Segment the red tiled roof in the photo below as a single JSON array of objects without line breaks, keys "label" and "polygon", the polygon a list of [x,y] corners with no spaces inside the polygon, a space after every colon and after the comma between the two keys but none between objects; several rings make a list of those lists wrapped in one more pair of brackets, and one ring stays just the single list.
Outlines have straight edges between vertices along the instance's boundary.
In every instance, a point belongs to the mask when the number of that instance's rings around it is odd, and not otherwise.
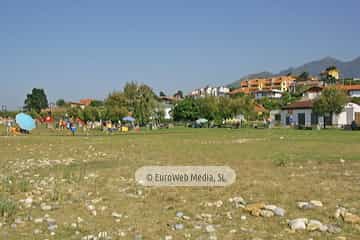
[{"label": "red tiled roof", "polygon": [[263,113],[268,111],[262,106],[263,105],[257,104],[255,103],[255,104],[254,108],[255,112],[262,112]]},{"label": "red tiled roof", "polygon": [[283,107],[282,109],[311,109],[313,106],[314,101],[312,100],[305,100],[303,101],[299,101],[291,103]]},{"label": "red tiled roof", "polygon": [[236,89],[230,92],[229,94],[232,95],[240,93],[246,93],[244,94],[249,93],[249,88],[239,88],[237,89]]},{"label": "red tiled roof", "polygon": [[305,92],[321,92],[323,89],[323,87],[317,86],[313,86],[304,91]]},{"label": "red tiled roof", "polygon": [[93,100],[91,99],[82,99],[81,98],[80,103],[86,106],[89,106]]},{"label": "red tiled roof", "polygon": [[339,89],[347,91],[356,90],[360,90],[360,84],[355,84],[357,85],[337,85],[336,87]]}]

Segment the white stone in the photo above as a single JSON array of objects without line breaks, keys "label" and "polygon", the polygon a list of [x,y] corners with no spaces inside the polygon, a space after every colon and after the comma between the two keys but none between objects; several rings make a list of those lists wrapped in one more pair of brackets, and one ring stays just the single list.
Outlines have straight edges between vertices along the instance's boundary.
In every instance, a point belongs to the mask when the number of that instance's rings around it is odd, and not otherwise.
[{"label": "white stone", "polygon": [[319,230],[323,228],[323,225],[320,221],[316,220],[310,220],[307,226],[307,230],[312,231],[314,231]]},{"label": "white stone", "polygon": [[25,206],[26,208],[30,208],[32,206],[33,200],[31,197],[29,197],[24,200]]},{"label": "white stone", "polygon": [[282,218],[285,214],[287,212],[283,209],[279,207],[278,207],[273,210],[273,211],[276,216],[281,216]]},{"label": "white stone", "polygon": [[260,213],[261,216],[264,217],[273,217],[274,215],[274,213],[272,211],[268,210],[261,210]]},{"label": "white stone", "polygon": [[315,200],[311,200],[310,203],[311,204],[316,207],[323,207],[323,203],[321,201]]},{"label": "white stone", "polygon": [[273,211],[278,207],[274,205],[265,205],[264,209],[268,210]]},{"label": "white stone", "polygon": [[40,208],[44,211],[51,211],[52,209],[51,205],[47,205],[46,203],[41,203]]},{"label": "white stone", "polygon": [[308,219],[304,218],[299,218],[297,219],[296,219],[289,221],[289,225],[292,230],[305,230],[306,228],[306,224],[308,223]]},{"label": "white stone", "polygon": [[215,232],[215,229],[213,225],[207,225],[205,229],[206,232],[209,233]]},{"label": "white stone", "polygon": [[116,212],[113,212],[112,215],[112,217],[117,218],[122,218],[123,215]]},{"label": "white stone", "polygon": [[35,218],[34,221],[34,223],[39,224],[39,223],[43,223],[44,219],[42,218]]}]

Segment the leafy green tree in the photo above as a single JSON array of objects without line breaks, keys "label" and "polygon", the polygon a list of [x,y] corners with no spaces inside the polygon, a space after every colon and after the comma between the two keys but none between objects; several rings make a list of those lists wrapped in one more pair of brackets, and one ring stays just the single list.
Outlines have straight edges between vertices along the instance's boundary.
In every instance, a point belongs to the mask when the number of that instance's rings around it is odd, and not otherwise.
[{"label": "leafy green tree", "polygon": [[146,85],[143,84],[138,87],[137,95],[137,99],[134,110],[134,117],[136,118],[140,125],[143,125],[149,122],[155,111],[156,105],[156,96],[150,87]]},{"label": "leafy green tree", "polygon": [[48,102],[47,97],[44,90],[42,89],[33,88],[31,93],[27,95],[26,99],[24,103],[25,103],[24,109],[30,112],[30,111],[34,111],[38,113],[40,113],[41,110],[47,108],[48,106]]},{"label": "leafy green tree", "polygon": [[109,95],[105,101],[105,106],[126,106],[127,104],[126,96],[121,92],[114,92],[110,94]]},{"label": "leafy green tree", "polygon": [[66,103],[64,99],[58,99],[56,102],[56,106],[61,107],[65,107],[66,105]]},{"label": "leafy green tree", "polygon": [[195,99],[191,98],[186,98],[182,101],[178,102],[175,106],[173,110],[173,117],[175,121],[193,121],[199,118],[200,116],[200,110],[198,102]]},{"label": "leafy green tree", "polygon": [[165,97],[167,95],[162,91],[160,91],[159,96],[161,97]]},{"label": "leafy green tree", "polygon": [[83,112],[83,119],[81,120],[88,121],[93,121],[98,120],[100,119],[99,112],[97,108],[92,106],[87,106],[87,108],[86,106],[82,112]]},{"label": "leafy green tree", "polygon": [[198,104],[199,108],[199,116],[208,120],[214,120],[218,118],[219,114],[218,107],[218,103],[216,98],[214,97],[204,97],[206,98],[201,98],[197,99]]},{"label": "leafy green tree", "polygon": [[238,116],[236,115],[242,114],[249,119],[251,119],[255,117],[255,115],[256,115],[254,110],[255,106],[254,102],[252,98],[246,95],[242,96],[241,96],[233,98],[230,107],[231,105],[231,111],[233,115],[234,116]]},{"label": "leafy green tree", "polygon": [[126,101],[126,106],[130,112],[132,112],[134,117],[141,126],[149,122],[154,113],[156,105],[156,96],[150,87],[144,84],[139,85],[135,82],[130,82],[125,85],[124,90],[124,94]]},{"label": "leafy green tree", "polygon": [[158,123],[166,122],[165,121],[165,110],[163,105],[159,104],[157,104],[157,106],[155,110],[153,120]]},{"label": "leafy green tree", "polygon": [[233,100],[233,99],[226,97],[219,97],[218,100],[218,118],[222,120],[234,117],[234,113],[231,110],[231,104]]},{"label": "leafy green tree", "polygon": [[30,109],[32,110],[28,111],[28,113],[33,119],[37,119],[41,117],[40,113],[34,110],[35,109]]},{"label": "leafy green tree", "polygon": [[130,82],[125,85],[123,92],[115,92],[111,93],[105,101],[105,107],[107,110],[105,115],[112,120],[118,119],[131,113],[136,120],[141,126],[149,122],[153,116],[156,108],[157,98],[155,94],[149,86],[142,84],[139,85],[135,82]]},{"label": "leafy green tree", "polygon": [[120,120],[125,116],[127,116],[129,111],[128,110],[126,106],[127,106],[127,100],[125,94],[121,92],[114,92],[110,94],[109,94],[108,98],[105,101],[105,111],[104,111],[100,114],[101,118],[103,117],[112,121],[116,121]]},{"label": "leafy green tree", "polygon": [[82,112],[81,108],[77,107],[73,107],[75,108],[69,108],[67,111],[68,116],[72,118],[81,118],[82,120]]},{"label": "leafy green tree", "polygon": [[[327,88],[323,90],[321,95],[314,103],[313,110],[321,116],[325,116],[326,114],[329,114],[331,118],[332,117],[333,113],[338,114],[342,112],[344,107],[348,100],[348,97],[344,91],[336,89],[335,87],[330,87],[332,88]],[[324,118],[324,128],[326,127],[325,124],[325,117]]]},{"label": "leafy green tree", "polygon": [[116,122],[124,117],[128,115],[128,111],[126,107],[122,106],[106,106],[104,115],[105,119],[110,120],[114,122]]},{"label": "leafy green tree", "polygon": [[104,106],[104,102],[100,100],[92,100],[90,104],[91,107],[100,107]]},{"label": "leafy green tree", "polygon": [[263,98],[258,100],[257,102],[262,105],[267,109],[270,110],[280,109],[282,105],[281,102],[281,100],[277,99],[271,99],[267,97],[265,97]]}]

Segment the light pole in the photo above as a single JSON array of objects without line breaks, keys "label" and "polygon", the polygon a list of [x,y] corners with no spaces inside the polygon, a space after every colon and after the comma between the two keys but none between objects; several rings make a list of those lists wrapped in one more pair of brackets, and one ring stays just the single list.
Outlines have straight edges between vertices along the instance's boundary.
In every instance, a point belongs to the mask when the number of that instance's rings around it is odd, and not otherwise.
[{"label": "light pole", "polygon": [[55,103],[51,102],[49,105],[50,110],[51,114],[55,106]]}]

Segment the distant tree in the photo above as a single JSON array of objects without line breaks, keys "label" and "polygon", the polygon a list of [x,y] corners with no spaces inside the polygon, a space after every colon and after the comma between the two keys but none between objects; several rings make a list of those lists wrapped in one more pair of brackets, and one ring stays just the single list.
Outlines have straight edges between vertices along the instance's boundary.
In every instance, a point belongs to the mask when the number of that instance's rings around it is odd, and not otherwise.
[{"label": "distant tree", "polygon": [[114,122],[116,122],[120,120],[124,117],[128,115],[128,113],[129,113],[127,108],[123,106],[106,106],[104,114],[105,119],[110,120]]},{"label": "distant tree", "polygon": [[155,111],[156,105],[156,96],[155,94],[149,86],[143,84],[138,86],[136,101],[134,109],[134,116],[137,120],[140,125],[143,125],[151,121],[151,117],[152,117]]},{"label": "distant tree", "polygon": [[246,95],[242,96],[241,96],[233,98],[230,105],[233,116],[237,116],[237,115],[241,114],[250,119],[255,117],[255,112],[254,110],[255,106],[254,101],[250,96]]},{"label": "distant tree", "polygon": [[161,123],[165,121],[165,110],[163,105],[159,103],[158,103],[156,108],[154,112],[154,118],[153,120],[158,123]]},{"label": "distant tree", "polygon": [[131,112],[133,116],[140,125],[143,125],[150,122],[155,110],[157,98],[155,94],[149,86],[142,84],[139,85],[135,82],[130,82],[125,85],[123,92],[115,92],[109,95],[105,102],[105,106],[108,110],[107,112],[107,116],[111,116],[112,120],[117,117],[109,111],[115,111],[117,116],[124,113],[126,108],[127,113]]},{"label": "distant tree", "polygon": [[281,102],[281,100],[277,99],[273,99],[266,97],[263,98],[258,100],[257,103],[258,103],[264,106],[264,108],[269,109],[267,110],[271,110],[280,109],[282,105]]},{"label": "distant tree", "polygon": [[208,120],[214,120],[218,118],[219,117],[219,113],[218,106],[217,98],[213,97],[207,97],[203,98],[200,98],[197,100],[199,108],[199,117],[204,118]]},{"label": "distant tree", "polygon": [[327,114],[329,114],[330,118],[332,117],[333,113],[338,114],[342,112],[345,105],[348,100],[348,97],[344,91],[336,89],[335,87],[330,87],[332,88],[327,88],[323,90],[321,95],[314,103],[313,110],[321,116],[324,116],[324,128],[326,127],[325,116]]},{"label": "distant tree", "polygon": [[123,92],[114,92],[110,94],[104,103],[105,105],[105,111],[103,111],[100,115],[100,116],[112,121],[117,121],[128,115],[129,112],[126,106],[127,106],[127,102],[126,97]]},{"label": "distant tree", "polygon": [[105,106],[111,106],[126,107],[127,105],[127,100],[125,94],[121,92],[114,92],[110,94],[109,95],[105,101],[105,103],[104,101]]},{"label": "distant tree", "polygon": [[293,94],[289,92],[284,92],[282,98],[281,96],[280,103],[281,107],[285,106],[290,103],[291,103],[300,99],[302,97],[299,95]]},{"label": "distant tree", "polygon": [[234,117],[234,115],[232,111],[231,110],[231,104],[233,100],[233,99],[226,97],[219,97],[218,100],[218,114],[217,118],[218,120],[222,120]]},{"label": "distant tree", "polygon": [[79,107],[75,107],[73,108],[69,108],[67,111],[68,116],[72,118],[82,118],[82,111]]},{"label": "distant tree", "polygon": [[298,76],[296,78],[297,81],[307,81],[308,80],[310,76],[308,72],[304,72],[302,73]]},{"label": "distant tree", "polygon": [[194,99],[190,98],[187,98],[182,101],[178,102],[175,106],[173,110],[173,117],[175,121],[193,121],[199,118],[200,116],[200,110],[198,102]]},{"label": "distant tree", "polygon": [[47,97],[44,90],[42,89],[33,88],[31,93],[27,95],[26,99],[24,103],[25,103],[24,109],[30,112],[30,111],[34,111],[38,113],[40,113],[41,110],[47,108],[48,106],[48,102]]},{"label": "distant tree", "polygon": [[161,97],[165,97],[167,95],[162,91],[160,91],[159,96]]},{"label": "distant tree", "polygon": [[87,121],[91,121],[100,120],[100,116],[99,112],[97,108],[92,106],[89,106],[85,107],[83,111],[81,112],[83,112],[83,116],[82,120]]},{"label": "distant tree", "polygon": [[65,100],[63,99],[58,99],[56,102],[56,106],[60,107],[64,107],[66,104]]},{"label": "distant tree", "polygon": [[179,90],[172,96],[182,98],[184,97],[183,92],[184,91]]},{"label": "distant tree", "polygon": [[95,107],[100,107],[104,106],[104,102],[100,100],[92,100],[90,104],[90,106]]}]

